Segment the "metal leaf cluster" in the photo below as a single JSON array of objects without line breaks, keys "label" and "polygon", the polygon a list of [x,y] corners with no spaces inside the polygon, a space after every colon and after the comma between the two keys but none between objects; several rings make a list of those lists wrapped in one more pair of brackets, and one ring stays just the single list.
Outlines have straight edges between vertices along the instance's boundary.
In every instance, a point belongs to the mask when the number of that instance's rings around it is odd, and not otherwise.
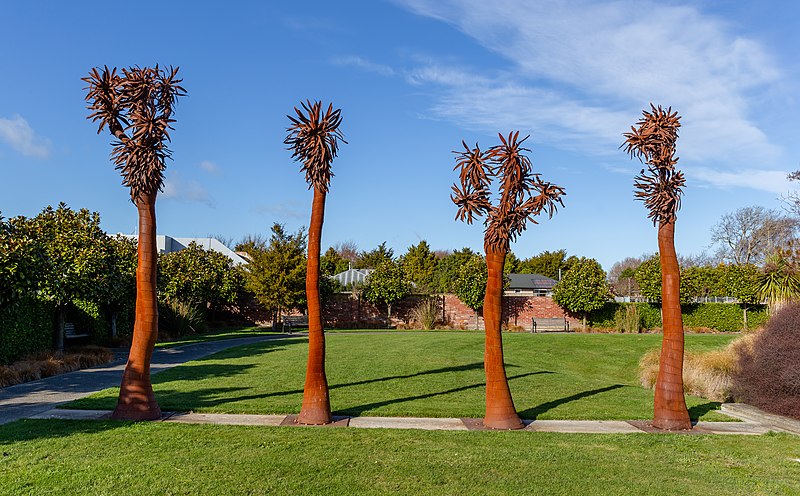
[{"label": "metal leaf cluster", "polygon": [[654,224],[662,222],[673,222],[680,207],[682,188],[685,184],[685,178],[682,172],[675,168],[678,159],[675,155],[675,148],[680,126],[680,116],[670,108],[665,110],[660,106],[656,107],[651,104],[651,111],[643,111],[643,116],[637,123],[637,127],[631,127],[631,132],[623,133],[626,139],[622,146],[631,157],[637,158],[648,166],[636,176],[634,184],[636,199],[643,201],[650,212],[648,217],[652,219]]},{"label": "metal leaf cluster", "polygon": [[[460,169],[459,176],[460,184],[453,185],[451,199],[458,207],[456,219],[470,223],[476,218],[485,217],[485,243],[495,249],[506,249],[519,233],[525,230],[527,221],[536,222],[533,218],[544,211],[551,217],[559,205],[563,206],[564,190],[560,187],[542,180],[539,173],[533,173],[530,159],[524,154],[531,151],[522,145],[529,135],[520,140],[518,131],[505,136],[498,134],[501,143],[483,152],[477,144],[472,148],[462,141],[464,151],[454,151],[456,158],[455,171]],[[491,203],[491,186],[494,179],[499,179],[499,199],[496,206]]]},{"label": "metal leaf cluster", "polygon": [[177,98],[186,95],[186,90],[179,84],[183,81],[177,77],[178,67],[161,69],[156,67],[135,67],[123,68],[119,74],[116,68],[93,68],[87,77],[81,79],[88,84],[86,99],[91,114],[87,118],[99,123],[98,134],[107,127],[114,137],[112,156],[116,169],[121,171],[124,185],[130,187],[132,200],[152,195],[163,188],[165,161],[172,156],[167,145],[174,120],[172,116]]},{"label": "metal leaf cluster", "polygon": [[322,103],[318,101],[313,103],[307,100],[301,103],[302,109],[294,108],[297,117],[287,115],[291,122],[291,126],[287,130],[288,134],[284,141],[292,152],[292,158],[302,163],[301,169],[305,174],[309,186],[324,192],[328,191],[331,175],[331,164],[338,151],[338,141],[346,142],[339,127],[341,123],[341,109],[336,109],[330,104],[325,112],[322,111]]}]

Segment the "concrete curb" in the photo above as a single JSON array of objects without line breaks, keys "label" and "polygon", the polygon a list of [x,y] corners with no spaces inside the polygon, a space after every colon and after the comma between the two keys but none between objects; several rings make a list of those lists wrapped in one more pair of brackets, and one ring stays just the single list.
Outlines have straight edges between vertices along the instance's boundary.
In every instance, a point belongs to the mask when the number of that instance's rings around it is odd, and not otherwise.
[{"label": "concrete curb", "polygon": [[772,430],[800,435],[800,421],[793,419],[765,412],[753,406],[741,403],[725,403],[721,405],[721,412],[730,416],[737,418],[746,422],[756,423],[767,426]]},{"label": "concrete curb", "polygon": [[[374,428],[393,429],[470,431],[492,430],[474,427],[481,424],[481,419],[390,417],[335,417],[335,422],[324,426],[304,426],[296,422],[296,415],[211,414],[207,413],[165,412],[160,421],[168,423],[265,426],[343,428],[344,427],[374,429]],[[627,421],[545,420],[525,420],[526,427],[519,431],[591,434],[641,434],[645,433],[699,435],[709,434],[716,435],[758,435],[773,431],[790,432],[756,422],[700,422],[690,431],[660,431],[648,426],[648,421]],[[90,420],[108,420],[112,411],[53,409],[30,417],[36,419]]]}]

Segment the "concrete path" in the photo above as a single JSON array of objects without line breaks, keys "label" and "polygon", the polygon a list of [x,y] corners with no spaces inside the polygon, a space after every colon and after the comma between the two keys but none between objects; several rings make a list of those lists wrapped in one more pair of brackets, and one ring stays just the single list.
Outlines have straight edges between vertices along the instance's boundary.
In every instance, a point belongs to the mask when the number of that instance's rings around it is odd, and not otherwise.
[{"label": "concrete path", "polygon": [[[334,417],[334,422],[322,427],[326,428],[335,427],[401,429],[474,431],[479,430],[490,430],[483,427],[480,419],[462,418],[347,417]],[[664,433],[653,428],[645,421],[611,421],[535,420],[525,421],[524,431],[541,432],[604,434],[629,434]],[[295,415],[265,415],[164,412],[161,422],[174,423],[261,426],[307,427],[297,424]],[[691,431],[680,431],[676,433],[689,435],[716,434],[758,435],[781,429],[755,422],[746,421],[742,422],[698,422]],[[103,420],[110,418],[111,411],[97,410],[73,410],[53,409],[30,417],[38,419]]]},{"label": "concrete path", "polygon": [[[57,406],[89,395],[100,390],[119,385],[127,358],[127,353],[124,357],[105,365],[58,375],[31,382],[15,385],[0,389],[0,424],[36,415],[53,409]],[[168,348],[158,348],[154,351],[151,364],[151,374],[157,373],[188,361],[201,358],[231,347],[288,337],[285,335],[269,335],[240,338],[225,339],[185,345]]]}]

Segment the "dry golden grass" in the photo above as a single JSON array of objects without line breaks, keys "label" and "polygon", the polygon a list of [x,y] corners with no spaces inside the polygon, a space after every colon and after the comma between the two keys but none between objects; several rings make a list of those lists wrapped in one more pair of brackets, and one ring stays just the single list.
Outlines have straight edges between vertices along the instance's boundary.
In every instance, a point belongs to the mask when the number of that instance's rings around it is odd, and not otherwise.
[{"label": "dry golden grass", "polygon": [[113,353],[106,348],[95,346],[85,346],[65,353],[57,352],[42,352],[29,356],[22,360],[7,366],[0,366],[0,387],[4,387],[25,382],[36,380],[46,377],[103,364],[110,362],[113,358]]},{"label": "dry golden grass", "polygon": [[[706,398],[715,401],[725,402],[732,400],[733,376],[738,370],[739,358],[743,352],[752,349],[757,332],[743,335],[731,342],[724,349],[698,353],[690,352],[685,353],[683,371],[684,391],[689,394]],[[640,361],[639,368],[639,376],[642,385],[647,388],[654,388],[658,372],[660,349],[654,349],[647,352]]]}]

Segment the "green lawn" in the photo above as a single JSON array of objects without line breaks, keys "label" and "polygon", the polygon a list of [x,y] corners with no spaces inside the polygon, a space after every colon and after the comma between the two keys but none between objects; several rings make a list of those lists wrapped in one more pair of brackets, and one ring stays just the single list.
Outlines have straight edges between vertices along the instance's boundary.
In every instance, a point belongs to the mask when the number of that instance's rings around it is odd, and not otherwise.
[{"label": "green lawn", "polygon": [[498,495],[521,494],[573,495],[717,495],[800,495],[800,441],[791,435],[737,436],[695,436],[671,434],[588,435],[521,432],[439,432],[369,429],[247,427],[146,423],[28,420],[0,426],[0,494],[19,495],[57,494],[62,495],[139,494],[204,495],[316,494],[346,495],[395,494]]},{"label": "green lawn", "polygon": [[[327,364],[332,408],[336,414],[380,416],[482,417],[484,408],[483,333],[401,333],[343,333],[327,335]],[[652,392],[638,386],[637,362],[647,349],[659,346],[661,335],[555,334],[506,334],[504,338],[508,374],[517,409],[524,419],[649,419],[652,414]],[[307,348],[306,339],[299,337],[234,348],[156,375],[153,379],[157,398],[163,410],[229,413],[297,413],[301,404]],[[110,389],[70,404],[69,408],[114,409],[117,389]],[[712,411],[719,404],[699,398],[688,397],[691,417],[707,420],[726,420],[730,418]],[[687,335],[687,349],[708,349],[723,346],[734,336],[720,335]]]},{"label": "green lawn", "polygon": [[189,335],[175,340],[156,343],[156,348],[165,347],[173,347],[202,342],[265,335],[275,334],[277,332],[270,329],[250,326],[251,327],[234,328],[230,329],[216,330],[201,334]]}]

